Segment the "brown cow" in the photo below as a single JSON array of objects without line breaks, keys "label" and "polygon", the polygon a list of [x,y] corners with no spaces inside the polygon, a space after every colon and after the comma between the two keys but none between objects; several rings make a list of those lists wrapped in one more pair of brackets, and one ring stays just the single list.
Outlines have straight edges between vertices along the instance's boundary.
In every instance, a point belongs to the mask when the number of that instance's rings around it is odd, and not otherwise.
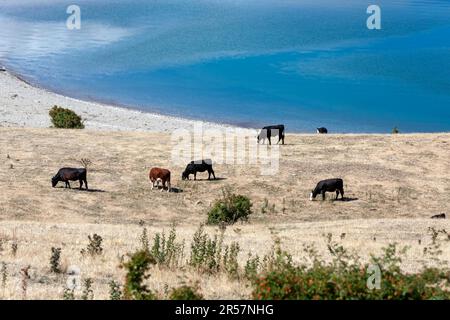
[{"label": "brown cow", "polygon": [[149,173],[149,178],[152,184],[151,190],[152,188],[152,191],[155,186],[155,182],[157,188],[158,186],[159,181],[163,182],[162,183],[162,187],[163,187],[161,191],[163,191],[166,186],[166,182],[167,184],[167,192],[171,192],[171,187],[170,178],[171,174],[169,170],[160,168],[152,168]]}]

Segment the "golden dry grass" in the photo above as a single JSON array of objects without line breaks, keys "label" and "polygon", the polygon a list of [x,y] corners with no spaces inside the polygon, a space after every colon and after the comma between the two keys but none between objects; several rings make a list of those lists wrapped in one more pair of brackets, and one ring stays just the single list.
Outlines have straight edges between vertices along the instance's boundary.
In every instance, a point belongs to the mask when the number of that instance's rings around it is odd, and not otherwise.
[{"label": "golden dry grass", "polygon": [[[179,237],[189,242],[198,225],[205,221],[208,208],[227,186],[237,193],[248,195],[254,203],[253,214],[248,223],[227,227],[225,241],[239,241],[242,250],[239,259],[243,264],[248,251],[263,254],[270,249],[273,233],[280,237],[284,247],[298,260],[302,255],[302,244],[314,243],[326,257],[324,234],[330,232],[337,237],[344,232],[343,244],[367,258],[370,253],[376,253],[389,242],[412,246],[403,265],[408,271],[416,271],[424,261],[423,248],[429,241],[427,227],[450,229],[448,220],[431,220],[433,214],[450,213],[450,134],[372,135],[288,135],[281,149],[280,172],[275,176],[261,176],[257,165],[215,165],[216,175],[225,179],[214,181],[181,181],[182,167],[170,166],[171,136],[164,134],[81,131],[44,129],[6,129],[0,129],[0,236],[4,241],[0,262],[6,262],[10,274],[6,288],[0,295],[6,298],[21,298],[19,269],[29,264],[31,277],[28,282],[27,298],[61,298],[67,275],[52,276],[49,269],[50,247],[61,247],[63,266],[75,265],[81,268],[82,278],[93,277],[95,298],[108,298],[108,280],[122,281],[123,273],[117,266],[122,255],[139,247],[140,221],[144,221],[149,230],[150,237],[175,223]],[[251,290],[245,284],[230,280],[225,276],[205,276],[189,271],[172,272],[154,269],[149,284],[163,296],[164,289],[183,282],[199,282],[202,293],[208,298],[246,298]],[[93,163],[87,175],[91,192],[51,187],[50,179],[62,166],[78,166],[80,158],[90,158]],[[347,201],[308,201],[309,192],[319,180],[332,177],[344,178]],[[147,174],[152,166],[170,167],[172,174],[172,185],[183,190],[179,193],[151,192]],[[98,258],[83,258],[79,251],[87,245],[87,234],[98,233],[104,238],[104,254]],[[14,242],[18,243],[17,256],[12,256],[10,246]],[[444,248],[443,259],[450,260],[450,248]],[[214,233],[216,228],[208,227],[208,232]],[[199,177],[206,178],[206,172]]]}]

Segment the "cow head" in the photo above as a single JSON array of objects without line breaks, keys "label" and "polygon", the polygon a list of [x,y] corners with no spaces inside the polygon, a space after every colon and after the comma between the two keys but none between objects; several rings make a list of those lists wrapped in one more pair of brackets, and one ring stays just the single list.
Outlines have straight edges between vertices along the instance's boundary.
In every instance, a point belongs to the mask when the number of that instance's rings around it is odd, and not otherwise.
[{"label": "cow head", "polygon": [[188,180],[189,179],[189,175],[185,170],[182,174],[182,180]]},{"label": "cow head", "polygon": [[315,190],[311,190],[310,196],[309,200],[311,201],[314,200],[317,194],[316,195]]},{"label": "cow head", "polygon": [[56,187],[57,184],[59,180],[56,176],[51,179],[52,183],[52,187]]}]

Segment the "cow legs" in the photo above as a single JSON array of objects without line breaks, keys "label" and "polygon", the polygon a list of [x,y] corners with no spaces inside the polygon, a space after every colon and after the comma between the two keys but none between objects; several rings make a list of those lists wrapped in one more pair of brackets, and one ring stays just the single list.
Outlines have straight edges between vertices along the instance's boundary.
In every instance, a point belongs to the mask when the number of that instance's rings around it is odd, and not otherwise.
[{"label": "cow legs", "polygon": [[155,185],[155,181],[151,181],[152,184],[151,189],[152,190],[153,190]]},{"label": "cow legs", "polygon": [[327,192],[323,191],[321,192],[322,196],[322,199],[324,202],[325,198],[325,193]]},{"label": "cow legs", "polygon": [[65,182],[65,186],[66,188],[69,187],[67,188],[71,189],[70,182],[68,181]]},{"label": "cow legs", "polygon": [[167,181],[167,188],[168,186],[167,192],[170,192],[171,190],[171,185],[170,181]]},{"label": "cow legs", "polygon": [[340,190],[336,190],[336,198],[335,199],[337,200],[340,192],[338,191]]},{"label": "cow legs", "polygon": [[341,200],[345,199],[344,198],[344,189],[342,188],[341,190],[340,188]]},{"label": "cow legs", "polygon": [[81,191],[83,184],[83,180],[79,180],[80,185],[79,188]]},{"label": "cow legs", "polygon": [[214,180],[216,180],[215,174],[213,170],[211,170],[211,172],[213,176]]},{"label": "cow legs", "polygon": [[194,180],[196,180],[196,171],[194,174]]},{"label": "cow legs", "polygon": [[84,183],[87,191],[88,189],[89,191],[88,187],[88,183],[86,179],[85,178]]}]

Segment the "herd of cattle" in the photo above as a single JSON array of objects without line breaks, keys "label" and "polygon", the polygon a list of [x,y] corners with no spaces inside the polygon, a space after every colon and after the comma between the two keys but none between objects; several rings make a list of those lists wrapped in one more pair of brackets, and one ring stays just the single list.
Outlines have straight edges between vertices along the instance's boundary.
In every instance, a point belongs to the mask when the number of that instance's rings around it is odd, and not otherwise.
[{"label": "herd of cattle", "polygon": [[[87,173],[87,168],[61,168],[52,179],[52,187],[56,187],[59,182],[65,182],[65,188],[71,188],[70,181],[79,181],[79,189],[81,190],[84,184],[86,190],[88,190]],[[342,179],[338,178],[334,179],[321,180],[311,192],[310,196],[310,200],[315,199],[317,195],[321,194],[324,201],[326,192],[336,192],[336,200],[340,194],[342,200],[344,195],[344,183]],[[181,176],[183,180],[189,180],[192,174],[195,181],[198,172],[208,172],[208,180],[216,178],[212,165],[212,159],[203,159],[196,161],[191,161],[186,167]],[[149,175],[152,191],[154,187],[158,188],[160,183],[162,187],[161,191],[167,189],[167,193],[171,191],[171,172],[167,169],[154,167],[150,170]],[[284,145],[285,129],[284,125],[265,126],[257,136],[257,143],[267,140],[271,145],[271,138],[278,136],[278,143],[281,141]],[[317,128],[317,133],[325,134],[328,133],[327,128]]]}]

